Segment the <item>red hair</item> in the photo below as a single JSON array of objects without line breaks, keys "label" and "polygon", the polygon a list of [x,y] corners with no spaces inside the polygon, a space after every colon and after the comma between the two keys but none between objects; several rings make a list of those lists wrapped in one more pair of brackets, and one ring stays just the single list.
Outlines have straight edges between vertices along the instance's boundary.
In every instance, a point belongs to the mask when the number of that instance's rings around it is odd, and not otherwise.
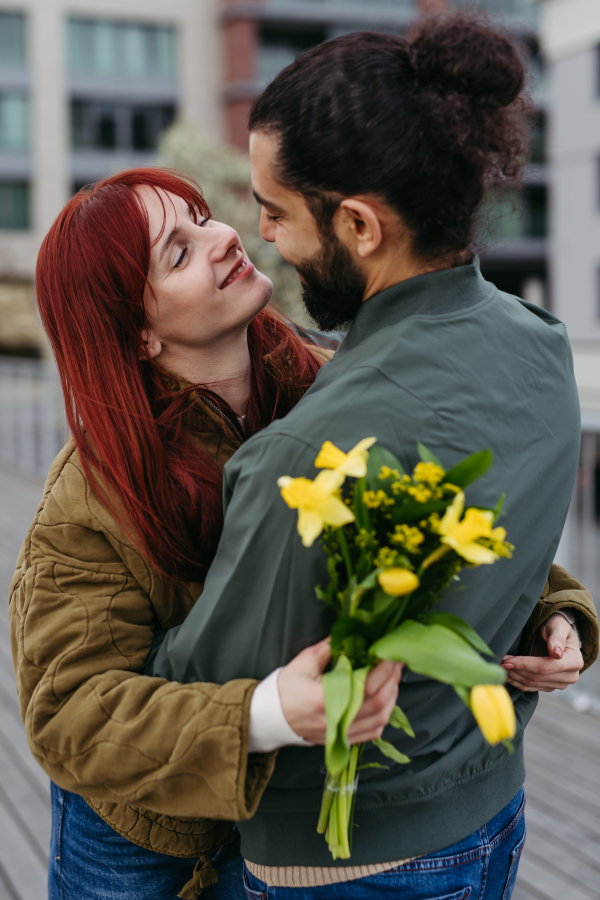
[{"label": "red hair", "polygon": [[[182,197],[193,215],[211,215],[197,183],[167,169],[143,168],[122,172],[78,193],[68,202],[52,226],[41,247],[36,268],[37,299],[43,323],[53,348],[64,394],[68,426],[77,445],[83,468],[97,497],[123,522],[141,551],[164,578],[180,583],[203,580],[216,548],[222,525],[221,476],[210,455],[194,444],[184,423],[189,391],[171,391],[165,387],[164,372],[147,356],[141,333],[146,326],[144,298],[152,248],[147,214],[135,188],[144,185]],[[247,332],[253,372],[245,433],[252,434],[286,413],[293,404],[288,386],[308,387],[318,370],[318,362],[290,328],[273,312],[266,308],[252,321]],[[267,353],[286,361],[274,378],[265,371],[264,357]],[[228,404],[211,394],[225,411]]]}]

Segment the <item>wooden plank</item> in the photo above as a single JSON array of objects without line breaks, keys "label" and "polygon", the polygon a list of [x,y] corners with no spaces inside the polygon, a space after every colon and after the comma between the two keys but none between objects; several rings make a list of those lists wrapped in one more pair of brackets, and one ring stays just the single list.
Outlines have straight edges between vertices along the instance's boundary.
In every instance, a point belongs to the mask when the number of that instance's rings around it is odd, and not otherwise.
[{"label": "wooden plank", "polygon": [[531,894],[540,900],[597,900],[598,896],[597,892],[589,890],[573,883],[568,877],[564,877],[560,871],[555,870],[545,857],[541,858],[531,851],[522,854],[519,870],[518,885],[523,887]]}]

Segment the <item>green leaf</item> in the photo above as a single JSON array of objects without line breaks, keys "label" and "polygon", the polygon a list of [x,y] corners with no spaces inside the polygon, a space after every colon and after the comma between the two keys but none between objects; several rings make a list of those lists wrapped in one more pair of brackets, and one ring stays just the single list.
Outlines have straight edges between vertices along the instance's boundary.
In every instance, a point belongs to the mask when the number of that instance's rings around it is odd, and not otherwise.
[{"label": "green leaf", "polygon": [[441,462],[425,445],[420,442],[418,442],[417,446],[420,458],[424,463],[430,462],[441,467],[445,472],[445,468]]},{"label": "green leaf", "polygon": [[471,645],[463,638],[451,630],[440,624],[426,624],[408,619],[396,629],[371,645],[370,652],[377,658],[405,662],[408,666],[414,672],[447,684],[472,687],[478,684],[504,683],[506,673],[500,666],[484,661]]},{"label": "green leaf", "polygon": [[427,616],[426,622],[430,624],[441,624],[453,631],[465,639],[476,650],[481,654],[493,656],[493,652],[474,629],[466,622],[462,618],[447,612],[436,612]]},{"label": "green leaf", "polygon": [[390,767],[383,764],[372,762],[373,763],[368,763],[361,765],[357,767],[357,772],[366,769],[380,769],[389,770]]},{"label": "green leaf", "polygon": [[322,681],[325,698],[325,706],[327,723],[326,728],[325,761],[330,774],[334,776],[338,775],[348,763],[350,754],[350,748],[343,734],[342,725],[345,714],[350,704],[352,696],[352,669],[351,664],[347,657],[342,654],[338,659],[334,669],[323,676]]},{"label": "green leaf", "polygon": [[374,445],[369,452],[366,481],[368,490],[376,490],[381,488],[382,484],[379,476],[382,466],[386,466],[392,469],[397,469],[400,475],[404,475],[404,469],[398,460],[392,453],[377,445]]},{"label": "green leaf", "polygon": [[452,502],[453,498],[445,501],[429,501],[425,503],[418,503],[412,499],[404,502],[399,506],[392,510],[392,520],[394,524],[402,524],[411,522],[417,520],[425,519],[434,512],[443,513]]},{"label": "green leaf", "polygon": [[504,504],[506,497],[506,493],[503,493],[500,498],[493,511],[494,513],[494,520],[493,524],[496,525],[497,521],[498,521],[502,514]]},{"label": "green leaf", "polygon": [[454,689],[457,694],[469,709],[470,707],[470,691],[466,688],[460,685],[453,685]]},{"label": "green leaf", "polygon": [[453,484],[463,489],[473,482],[487,471],[491,465],[493,460],[493,453],[489,450],[484,450],[470,456],[459,463],[445,474],[445,482]]},{"label": "green leaf", "polygon": [[395,746],[379,737],[371,742],[380,750],[383,755],[401,764],[406,764],[412,762],[409,757],[397,750]]},{"label": "green leaf", "polygon": [[414,731],[405,713],[397,706],[395,706],[388,724],[397,729],[402,730],[411,737],[415,737]]}]

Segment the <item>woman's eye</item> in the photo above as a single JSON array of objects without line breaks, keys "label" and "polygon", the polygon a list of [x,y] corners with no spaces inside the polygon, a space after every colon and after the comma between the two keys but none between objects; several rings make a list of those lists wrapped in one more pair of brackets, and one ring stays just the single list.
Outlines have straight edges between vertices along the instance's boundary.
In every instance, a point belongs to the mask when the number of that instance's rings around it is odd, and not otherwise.
[{"label": "woman's eye", "polygon": [[188,247],[186,246],[181,253],[177,261],[174,266],[174,268],[177,268],[181,266],[187,255],[188,251]]},{"label": "woman's eye", "polygon": [[275,222],[277,221],[282,217],[278,216],[274,216],[267,213],[266,214],[266,218],[270,221]]},{"label": "woman's eye", "polygon": [[199,221],[198,220],[198,225],[199,227],[203,227],[206,223],[210,221],[210,217],[201,217]]}]

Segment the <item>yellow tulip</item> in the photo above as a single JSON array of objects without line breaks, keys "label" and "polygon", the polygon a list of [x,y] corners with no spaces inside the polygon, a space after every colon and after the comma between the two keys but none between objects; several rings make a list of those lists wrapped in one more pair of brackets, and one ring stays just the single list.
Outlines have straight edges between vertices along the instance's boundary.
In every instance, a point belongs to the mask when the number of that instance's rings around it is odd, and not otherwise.
[{"label": "yellow tulip", "polygon": [[277,482],[284,500],[290,508],[299,510],[298,517],[298,532],[305,547],[310,547],[326,526],[340,527],[354,521],[354,515],[347,505],[336,494],[346,478],[341,471],[325,471],[318,474],[314,481],[306,478],[292,478],[288,476],[280,477]]},{"label": "yellow tulip", "polygon": [[420,582],[416,575],[408,569],[399,567],[393,567],[387,569],[378,575],[378,581],[382,589],[388,594],[392,596],[402,596],[411,593],[419,586]]},{"label": "yellow tulip", "polygon": [[516,719],[514,707],[509,693],[503,685],[495,684],[487,685],[483,684],[473,687],[470,697],[472,712],[487,742],[492,745],[514,738],[516,730]]},{"label": "yellow tulip", "polygon": [[374,438],[368,438],[361,441],[346,454],[328,440],[323,444],[315,462],[317,468],[331,469],[341,472],[345,475],[358,478],[364,477],[367,471],[368,451],[378,439]]},{"label": "yellow tulip", "polygon": [[493,513],[473,508],[467,510],[461,522],[461,516],[464,508],[465,496],[461,490],[456,496],[438,525],[438,531],[441,536],[441,543],[448,546],[470,563],[474,565],[493,564],[498,558],[499,554],[488,547],[483,546],[476,541],[481,538],[491,538],[495,540],[503,540],[505,536],[505,529],[492,529]]}]

